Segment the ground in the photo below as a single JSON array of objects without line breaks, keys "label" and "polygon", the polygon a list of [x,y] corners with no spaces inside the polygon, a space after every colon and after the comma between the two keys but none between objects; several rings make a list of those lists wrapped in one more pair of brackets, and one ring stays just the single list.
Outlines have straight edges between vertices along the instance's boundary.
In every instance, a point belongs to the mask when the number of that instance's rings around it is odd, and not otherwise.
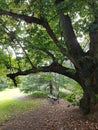
[{"label": "ground", "polygon": [[[28,112],[24,113],[17,117],[7,122],[1,126],[0,130],[98,130],[98,120],[94,114],[92,114],[89,116],[83,116],[80,112],[79,108],[77,107],[72,106],[68,107],[69,105],[69,103],[68,102],[63,100],[64,99],[60,99],[59,103],[57,102],[54,103],[49,100],[45,99],[32,99],[35,100],[39,100],[44,103],[43,104],[42,106],[33,112]],[[22,98],[21,100],[23,100]]]}]

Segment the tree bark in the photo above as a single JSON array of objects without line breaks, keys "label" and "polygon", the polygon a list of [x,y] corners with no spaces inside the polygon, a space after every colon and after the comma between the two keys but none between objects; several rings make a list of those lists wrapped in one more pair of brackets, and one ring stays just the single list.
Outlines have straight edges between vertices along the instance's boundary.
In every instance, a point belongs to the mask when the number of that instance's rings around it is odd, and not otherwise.
[{"label": "tree bark", "polygon": [[49,81],[49,82],[50,94],[53,95],[53,87],[52,80]]},{"label": "tree bark", "polygon": [[94,89],[89,88],[85,91],[84,92],[82,99],[80,101],[80,109],[82,113],[82,114],[86,115],[90,113],[92,110],[92,109],[96,104],[96,95],[94,91],[92,90]]},{"label": "tree bark", "polygon": [[[94,71],[94,67],[92,70],[92,67],[88,68],[88,67],[87,68],[85,67],[85,70],[82,69],[82,70],[81,74],[79,71],[80,75],[79,77],[80,79],[80,84],[82,88],[84,93],[83,92],[83,96],[81,100],[80,101],[80,108],[81,112],[85,115],[90,113],[91,112],[93,107],[95,106],[97,102],[96,98],[96,94],[98,94],[98,81],[96,81],[97,77],[94,73],[95,69]],[[87,65],[86,66],[90,66],[89,64]]]}]

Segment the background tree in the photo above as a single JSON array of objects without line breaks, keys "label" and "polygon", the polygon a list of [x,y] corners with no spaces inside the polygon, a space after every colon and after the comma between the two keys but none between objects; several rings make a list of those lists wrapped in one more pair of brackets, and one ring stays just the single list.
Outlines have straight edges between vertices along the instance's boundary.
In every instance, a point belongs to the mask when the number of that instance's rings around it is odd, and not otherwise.
[{"label": "background tree", "polygon": [[[68,77],[58,74],[52,73],[48,72],[50,73],[45,73],[31,74],[24,77],[21,77],[22,82],[19,83],[21,84],[18,84],[19,89],[23,92],[26,93],[30,94],[31,96],[35,97],[39,98],[38,97],[42,98],[43,97],[47,98],[48,95],[51,94],[56,97],[58,98],[62,98],[71,102],[73,106],[74,105],[79,105],[79,101],[83,94],[82,90],[78,83],[73,80],[68,78]],[[52,88],[51,86],[52,83]]]},{"label": "background tree", "polygon": [[[77,86],[79,86],[75,81],[68,78],[62,75],[57,74],[53,73],[52,73],[48,72],[50,73],[45,73],[31,74],[21,78],[21,80],[23,79],[22,83],[21,81],[19,85],[21,90],[27,93],[32,93],[34,91],[47,91],[49,95],[50,90],[49,86],[50,84],[50,80],[52,83],[54,91],[58,91],[58,92],[66,89],[66,90],[74,92],[75,91],[77,90]],[[73,89],[75,88],[75,90]],[[73,87],[74,85],[74,88]],[[79,87],[78,88],[79,90]]]},{"label": "background tree", "polygon": [[[83,97],[80,101],[80,107],[83,113],[86,114],[90,113],[91,106],[96,104],[96,94],[98,94],[98,35],[98,4],[97,0],[72,0],[74,1],[66,0],[35,0],[10,0],[8,1],[4,1],[0,2],[0,25],[1,23],[0,30],[0,45],[5,47],[9,50],[11,50],[14,55],[14,59],[15,63],[13,64],[8,62],[7,65],[11,67],[10,72],[7,76],[11,78],[14,82],[16,86],[15,78],[20,75],[27,75],[32,73],[43,72],[53,72],[61,74],[69,77],[73,79],[78,82],[81,86],[84,92]],[[69,59],[72,64],[72,67],[66,66],[66,61]],[[83,40],[84,44],[78,41],[77,39]],[[10,57],[9,60],[10,62]]]}]

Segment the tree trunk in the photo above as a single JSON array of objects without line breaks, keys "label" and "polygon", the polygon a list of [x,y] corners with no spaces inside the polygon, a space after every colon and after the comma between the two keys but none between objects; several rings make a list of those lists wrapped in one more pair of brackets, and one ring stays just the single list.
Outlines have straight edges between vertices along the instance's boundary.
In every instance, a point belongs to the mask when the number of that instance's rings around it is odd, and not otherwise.
[{"label": "tree trunk", "polygon": [[49,83],[50,90],[50,94],[53,95],[53,87],[52,80],[50,80]]},{"label": "tree trunk", "polygon": [[[82,99],[80,101],[80,108],[81,112],[85,115],[90,113],[95,105],[96,105],[97,100],[96,99],[96,94],[98,94],[98,90],[97,83],[98,85],[97,75],[95,75],[93,71],[90,75],[87,70],[83,75],[83,78],[82,76],[80,77],[82,82],[81,81],[81,86],[83,89],[83,93],[84,91]],[[86,77],[85,75],[86,73]],[[89,71],[90,73],[90,70]]]},{"label": "tree trunk", "polygon": [[[85,115],[90,113],[91,112],[93,107],[95,106],[96,102],[96,96],[94,92],[88,89],[88,90],[84,92],[83,97],[80,101],[80,109],[83,115],[84,114]],[[87,93],[87,91],[88,91],[88,92]]]}]

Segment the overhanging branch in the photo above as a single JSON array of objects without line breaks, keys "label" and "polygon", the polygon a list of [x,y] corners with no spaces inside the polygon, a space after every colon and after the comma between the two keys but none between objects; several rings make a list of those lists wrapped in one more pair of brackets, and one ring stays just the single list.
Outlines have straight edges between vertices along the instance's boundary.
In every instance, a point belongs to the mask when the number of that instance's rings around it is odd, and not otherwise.
[{"label": "overhanging branch", "polygon": [[11,78],[12,80],[16,78],[18,76],[24,76],[32,73],[47,72],[52,72],[56,73],[61,74],[68,77],[73,79],[77,81],[78,81],[78,79],[76,73],[77,72],[75,72],[71,69],[67,68],[56,62],[53,62],[51,65],[47,66],[42,66],[38,68],[34,69],[31,69],[23,71],[19,71],[15,73],[7,74],[7,77]]},{"label": "overhanging branch", "polygon": [[33,16],[26,16],[28,15],[14,13],[10,11],[7,11],[0,9],[0,15],[6,15],[10,16],[14,18],[18,18],[23,20],[27,22],[28,23],[32,23],[32,22],[37,24],[45,26],[44,25],[44,21],[40,19]]}]

